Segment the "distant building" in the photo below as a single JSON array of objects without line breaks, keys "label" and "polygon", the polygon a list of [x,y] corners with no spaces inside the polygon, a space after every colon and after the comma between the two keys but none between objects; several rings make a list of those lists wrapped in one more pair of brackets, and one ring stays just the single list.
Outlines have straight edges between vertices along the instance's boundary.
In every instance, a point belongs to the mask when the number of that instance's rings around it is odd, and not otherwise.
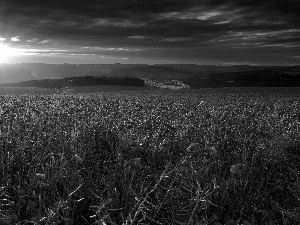
[{"label": "distant building", "polygon": [[146,78],[140,78],[144,80],[145,84],[152,87],[156,87],[166,89],[174,89],[172,90],[181,89],[190,89],[190,86],[185,84],[181,81],[174,80],[168,81],[159,82],[159,81],[148,79],[150,78],[144,77]]}]

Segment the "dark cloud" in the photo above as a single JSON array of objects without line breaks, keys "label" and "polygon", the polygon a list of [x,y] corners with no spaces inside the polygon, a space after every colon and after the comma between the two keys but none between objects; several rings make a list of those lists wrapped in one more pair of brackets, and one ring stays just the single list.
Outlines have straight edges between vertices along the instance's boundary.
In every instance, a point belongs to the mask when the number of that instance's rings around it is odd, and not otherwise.
[{"label": "dark cloud", "polygon": [[[102,55],[103,57],[126,58],[132,59],[141,58],[145,60],[170,60],[170,61],[199,63],[206,62],[226,62],[237,63],[249,61],[249,63],[270,63],[270,57],[275,63],[292,64],[297,62],[298,58],[296,52],[300,50],[300,0],[294,0],[279,1],[269,0],[262,1],[256,0],[205,0],[153,0],[149,1],[135,0],[84,0],[50,0],[46,1],[34,0],[21,1],[13,0],[1,0],[0,5],[0,37],[3,43],[30,51],[30,49],[44,50],[35,52],[37,54],[61,54],[65,56],[72,55]],[[58,50],[64,50],[64,52],[55,52]],[[268,53],[264,55],[264,51]]]}]

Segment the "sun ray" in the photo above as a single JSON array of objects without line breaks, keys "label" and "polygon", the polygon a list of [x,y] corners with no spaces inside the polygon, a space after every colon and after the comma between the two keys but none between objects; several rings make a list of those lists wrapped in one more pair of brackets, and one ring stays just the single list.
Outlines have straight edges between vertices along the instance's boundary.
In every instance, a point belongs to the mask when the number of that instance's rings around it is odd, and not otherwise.
[{"label": "sun ray", "polygon": [[18,49],[16,49],[2,43],[0,43],[0,63],[11,63],[15,60],[13,60],[15,56],[17,56],[21,54]]}]

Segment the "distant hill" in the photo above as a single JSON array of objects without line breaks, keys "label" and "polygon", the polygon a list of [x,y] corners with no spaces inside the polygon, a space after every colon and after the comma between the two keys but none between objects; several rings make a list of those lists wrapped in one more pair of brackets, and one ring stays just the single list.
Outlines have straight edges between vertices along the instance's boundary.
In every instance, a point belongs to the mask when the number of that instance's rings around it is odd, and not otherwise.
[{"label": "distant hill", "polygon": [[136,64],[78,64],[59,64],[27,63],[22,64],[0,64],[0,83],[14,83],[18,82],[31,80],[52,79],[59,79],[68,77],[85,76],[109,76],[110,72],[115,69],[131,67],[136,66]]},{"label": "distant hill", "polygon": [[144,83],[145,84],[143,80],[138,78],[122,77],[107,77],[105,76],[101,77],[89,76],[86,76],[82,77],[78,77],[58,79],[49,79],[35,80],[23,81],[16,83],[8,83],[0,84],[0,87],[28,87],[49,88],[53,88],[74,87],[88,86],[103,85],[116,85],[125,86],[144,87]]},{"label": "distant hill", "polygon": [[[48,85],[43,84],[45,86],[57,86],[57,83],[63,83],[60,79],[64,79],[68,77],[100,77],[113,78],[128,77],[154,80],[158,82],[166,82],[174,80],[180,81],[188,85],[192,88],[213,87],[218,87],[273,86],[277,87],[281,86],[285,87],[290,86],[300,86],[299,80],[300,72],[300,66],[280,66],[276,67],[239,65],[229,66],[200,65],[192,64],[161,64],[157,65],[137,64],[81,64],[79,65],[73,64],[0,64],[0,82],[1,86],[14,85],[13,83],[22,82],[18,85],[24,86],[29,85],[39,85],[48,81]],[[33,80],[42,81],[34,83]],[[120,84],[112,83],[118,85]]]}]

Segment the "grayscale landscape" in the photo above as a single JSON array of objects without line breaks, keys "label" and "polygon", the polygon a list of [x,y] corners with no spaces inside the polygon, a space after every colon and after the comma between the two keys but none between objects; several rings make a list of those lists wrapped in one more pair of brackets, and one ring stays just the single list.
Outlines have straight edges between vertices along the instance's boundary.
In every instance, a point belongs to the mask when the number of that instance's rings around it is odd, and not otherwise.
[{"label": "grayscale landscape", "polygon": [[29,1],[1,0],[0,5],[0,225],[215,225],[300,225],[300,79],[300,4],[299,0],[273,1],[235,1],[155,0],[149,1],[135,0],[85,1],[73,0]]}]

